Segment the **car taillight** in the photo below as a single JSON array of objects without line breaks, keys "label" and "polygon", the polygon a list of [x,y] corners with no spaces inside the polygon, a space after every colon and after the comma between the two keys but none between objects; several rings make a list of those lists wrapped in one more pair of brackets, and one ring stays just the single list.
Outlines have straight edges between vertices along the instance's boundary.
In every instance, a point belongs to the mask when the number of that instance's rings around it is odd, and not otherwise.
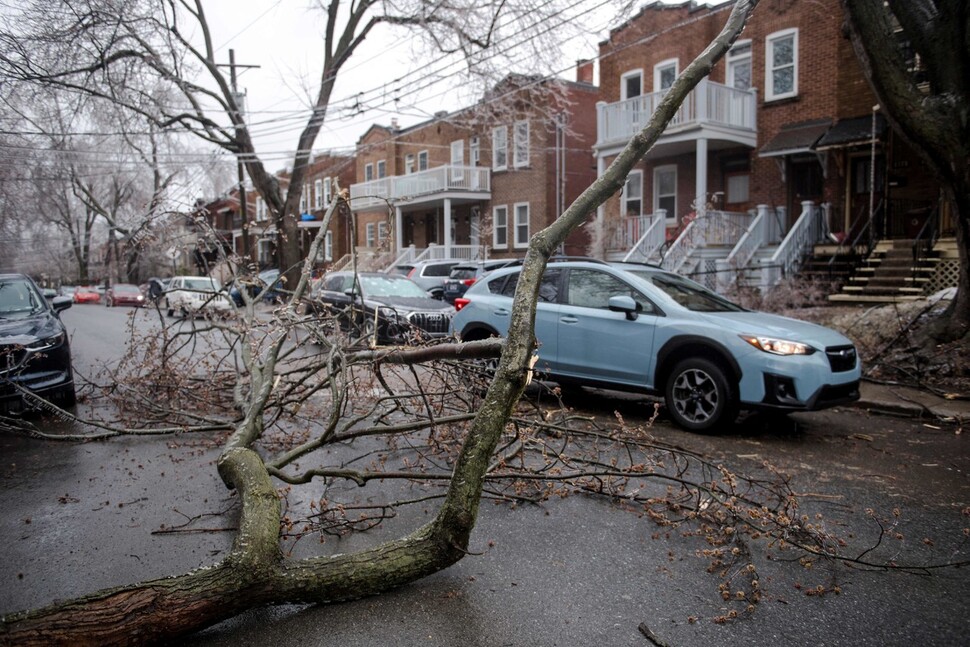
[{"label": "car taillight", "polygon": [[464,298],[459,297],[455,299],[454,304],[455,310],[458,311],[462,310],[466,305],[470,303],[470,299]]},{"label": "car taillight", "polygon": [[466,279],[461,282],[466,286],[470,287],[472,285],[476,282],[476,278],[469,278],[471,279]]},{"label": "car taillight", "polygon": [[414,275],[417,269],[418,268],[413,268],[407,273],[406,278],[412,278]]}]

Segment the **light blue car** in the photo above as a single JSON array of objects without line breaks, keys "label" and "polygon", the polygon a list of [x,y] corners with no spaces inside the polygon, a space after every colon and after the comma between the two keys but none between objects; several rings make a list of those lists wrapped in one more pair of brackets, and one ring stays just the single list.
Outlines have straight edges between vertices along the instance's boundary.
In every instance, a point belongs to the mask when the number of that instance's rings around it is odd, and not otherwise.
[{"label": "light blue car", "polygon": [[[858,400],[861,366],[853,343],[841,334],[826,327],[776,315],[746,310],[685,277],[648,265],[606,263],[594,260],[555,260],[547,265],[536,310],[535,332],[539,344],[537,369],[554,381],[663,395],[671,418],[686,430],[708,430],[734,421],[740,409],[758,409],[784,412],[817,410]],[[498,269],[476,283],[454,303],[458,312],[452,321],[452,332],[466,341],[506,335],[520,266]]]}]

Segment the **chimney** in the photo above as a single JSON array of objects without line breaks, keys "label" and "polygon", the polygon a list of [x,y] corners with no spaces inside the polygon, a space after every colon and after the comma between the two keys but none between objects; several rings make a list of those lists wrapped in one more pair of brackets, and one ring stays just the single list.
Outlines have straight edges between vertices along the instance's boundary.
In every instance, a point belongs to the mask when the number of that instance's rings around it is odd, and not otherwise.
[{"label": "chimney", "polygon": [[399,122],[397,117],[392,117],[391,122],[391,129],[394,130],[398,130],[399,126]]},{"label": "chimney", "polygon": [[578,59],[576,65],[576,70],[577,82],[586,84],[593,85],[594,65],[593,61],[588,59]]}]

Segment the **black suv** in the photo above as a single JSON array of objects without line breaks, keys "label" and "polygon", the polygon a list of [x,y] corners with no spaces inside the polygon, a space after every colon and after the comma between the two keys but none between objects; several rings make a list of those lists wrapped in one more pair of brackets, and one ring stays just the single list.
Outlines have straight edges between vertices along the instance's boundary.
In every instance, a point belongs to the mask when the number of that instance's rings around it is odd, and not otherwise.
[{"label": "black suv", "polygon": [[0,274],[0,411],[17,413],[25,408],[33,408],[33,403],[23,397],[21,388],[66,408],[74,405],[76,400],[68,335],[57,314],[73,305],[71,297],[64,296],[54,297],[49,303],[32,279],[22,274]]}]

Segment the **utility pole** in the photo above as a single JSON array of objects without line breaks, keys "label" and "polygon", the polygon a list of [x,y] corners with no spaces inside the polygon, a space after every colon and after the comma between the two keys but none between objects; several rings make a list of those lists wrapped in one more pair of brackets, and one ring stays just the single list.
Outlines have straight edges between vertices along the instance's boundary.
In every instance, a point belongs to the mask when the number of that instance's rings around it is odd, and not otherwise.
[{"label": "utility pole", "polygon": [[[240,216],[242,221],[243,243],[243,256],[249,261],[253,260],[252,248],[249,232],[249,221],[247,199],[245,184],[245,173],[243,159],[237,154],[238,191],[240,206]],[[239,92],[237,85],[237,67],[251,69],[261,67],[257,65],[237,65],[235,62],[234,49],[229,49],[229,63],[231,88],[234,102],[238,110],[239,122],[244,120],[244,108],[243,103],[245,95]],[[237,136],[242,127],[241,125],[236,125]],[[217,65],[222,68],[226,65]]]}]

